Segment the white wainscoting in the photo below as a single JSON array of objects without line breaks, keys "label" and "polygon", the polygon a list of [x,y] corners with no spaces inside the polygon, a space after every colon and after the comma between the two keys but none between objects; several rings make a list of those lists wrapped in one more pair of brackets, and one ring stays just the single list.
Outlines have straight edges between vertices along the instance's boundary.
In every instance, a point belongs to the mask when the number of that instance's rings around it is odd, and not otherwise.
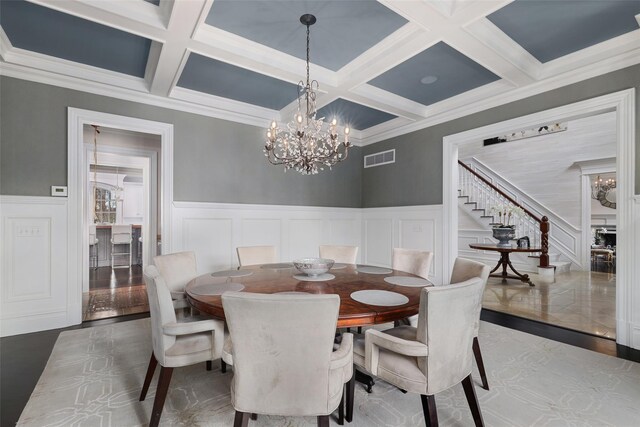
[{"label": "white wainscoting", "polygon": [[174,202],[173,216],[174,222],[173,234],[174,244],[170,251],[194,250],[197,254],[198,270],[202,272],[238,267],[235,248],[239,246],[274,245],[281,261],[290,261],[296,257],[318,256],[318,246],[322,244],[352,245],[359,246],[358,262],[381,266],[391,266],[392,248],[397,247],[434,251],[434,257],[430,279],[439,284],[442,280],[442,261],[438,254],[442,251],[442,206],[420,206],[364,209],[345,208],[209,203]]},{"label": "white wainscoting", "polygon": [[237,267],[238,263],[235,248],[239,246],[269,245],[276,246],[280,261],[289,261],[295,258],[318,256],[318,247],[322,244],[333,244],[361,246],[361,209],[322,207],[209,203],[174,202],[173,213],[173,233],[174,239],[171,251],[192,250],[196,252],[199,272],[204,272]]},{"label": "white wainscoting", "polygon": [[412,249],[432,251],[434,256],[429,277],[436,284],[442,283],[444,279],[442,261],[442,205],[431,205],[427,206],[417,206],[362,209],[362,241],[361,250],[363,263],[381,266],[391,266],[391,260],[392,248],[397,247]]},{"label": "white wainscoting", "polygon": [[12,196],[1,196],[1,234],[0,257],[1,261],[0,288],[0,307],[1,317],[0,335],[5,336],[67,326],[71,321],[68,314],[70,305],[80,297],[75,298],[69,294],[68,268],[67,205],[67,198]]}]

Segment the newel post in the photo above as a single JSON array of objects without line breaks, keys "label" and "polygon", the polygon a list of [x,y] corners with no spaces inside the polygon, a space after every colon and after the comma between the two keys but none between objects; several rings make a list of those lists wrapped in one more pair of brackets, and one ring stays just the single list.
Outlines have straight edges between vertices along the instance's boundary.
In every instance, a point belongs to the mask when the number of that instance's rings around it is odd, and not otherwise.
[{"label": "newel post", "polygon": [[548,235],[550,229],[550,225],[549,220],[547,216],[543,216],[540,223],[541,239],[541,248],[542,252],[540,258],[540,263],[539,267],[549,267],[549,257],[548,252],[549,248]]}]

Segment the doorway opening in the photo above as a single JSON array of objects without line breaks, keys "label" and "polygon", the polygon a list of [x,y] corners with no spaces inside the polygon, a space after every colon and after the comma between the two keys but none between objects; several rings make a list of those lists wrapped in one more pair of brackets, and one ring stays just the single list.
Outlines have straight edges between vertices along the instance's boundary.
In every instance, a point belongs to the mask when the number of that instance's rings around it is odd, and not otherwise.
[{"label": "doorway opening", "polygon": [[149,308],[142,270],[157,253],[160,218],[158,190],[161,179],[157,162],[161,154],[161,141],[159,135],[131,131],[90,124],[84,124],[83,129],[85,168],[85,223],[87,228],[89,249],[88,272],[83,284],[82,321],[89,321],[132,314],[148,312]]},{"label": "doorway opening", "polygon": [[[635,111],[634,107],[635,91],[630,89],[618,92],[474,129],[445,137],[443,141],[443,217],[452,219],[443,223],[444,235],[444,264],[446,271],[450,271],[462,245],[459,240],[458,225],[458,188],[459,184],[458,167],[460,148],[475,141],[488,139],[519,129],[541,128],[548,123],[563,122],[596,116],[613,112],[615,116],[615,167],[617,178],[616,224],[617,230],[625,230],[616,236],[615,313],[615,338],[617,343],[628,346],[634,346],[632,307],[630,300],[633,294],[633,285],[637,280],[638,271],[636,267],[634,237],[636,233],[636,223],[634,217],[635,123]],[[574,262],[590,265],[590,225],[590,217],[581,223],[582,238],[563,236],[558,242],[571,247],[575,252]],[[583,191],[581,199],[590,201],[590,184],[582,185]],[[539,304],[548,304],[545,293],[541,292]],[[592,215],[590,210],[582,209],[583,217]],[[583,173],[582,182],[588,181],[588,174]],[[591,275],[590,268],[583,272]],[[550,157],[546,160],[550,162],[556,160]],[[553,238],[551,233],[549,240]]]}]

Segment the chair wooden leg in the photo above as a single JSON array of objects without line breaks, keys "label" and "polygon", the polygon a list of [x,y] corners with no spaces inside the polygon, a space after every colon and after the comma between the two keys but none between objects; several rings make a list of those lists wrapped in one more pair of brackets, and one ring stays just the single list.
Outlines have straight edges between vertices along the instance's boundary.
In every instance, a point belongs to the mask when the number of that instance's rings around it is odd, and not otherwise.
[{"label": "chair wooden leg", "polygon": [[249,421],[250,415],[251,414],[243,412],[237,411],[235,413],[234,423],[234,427],[247,427]]},{"label": "chair wooden leg", "polygon": [[212,369],[212,361],[208,360],[207,362],[206,360],[206,369],[207,371],[211,371]]},{"label": "chair wooden leg", "polygon": [[318,416],[317,419],[317,423],[318,427],[329,427],[330,424],[329,419],[329,415],[325,415],[323,416]]},{"label": "chair wooden leg", "polygon": [[356,370],[354,365],[352,378],[346,384],[347,389],[346,394],[346,412],[345,417],[347,422],[352,422],[353,418],[354,403],[355,381],[355,374]]},{"label": "chair wooden leg", "polygon": [[421,399],[426,425],[428,427],[438,427],[438,420],[436,407],[435,396],[421,395]]},{"label": "chair wooden leg", "polygon": [[474,422],[476,427],[480,427],[484,426],[483,420],[472,379],[470,374],[462,382],[465,394],[471,411],[473,416]]},{"label": "chair wooden leg", "polygon": [[338,409],[338,425],[344,425],[344,421],[345,415],[344,411],[345,399],[345,386],[343,386],[343,391],[340,403]]},{"label": "chair wooden leg", "polygon": [[170,368],[161,366],[159,379],[150,422],[149,425],[151,427],[157,427],[161,416],[169,386],[171,379],[173,368]]},{"label": "chair wooden leg", "polygon": [[221,371],[222,373],[226,373],[227,366],[226,362],[221,359]]},{"label": "chair wooden leg", "polygon": [[256,413],[252,413],[250,417],[251,420],[256,420],[258,419],[258,415]]},{"label": "chair wooden leg", "polygon": [[147,371],[143,385],[139,400],[144,402],[148,389],[153,377],[157,364],[157,360],[152,351]]},{"label": "chair wooden leg", "polygon": [[479,344],[478,337],[475,337],[473,341],[473,349],[474,355],[476,362],[481,378],[482,386],[485,390],[489,390],[489,387],[487,378],[484,365],[480,348]]}]

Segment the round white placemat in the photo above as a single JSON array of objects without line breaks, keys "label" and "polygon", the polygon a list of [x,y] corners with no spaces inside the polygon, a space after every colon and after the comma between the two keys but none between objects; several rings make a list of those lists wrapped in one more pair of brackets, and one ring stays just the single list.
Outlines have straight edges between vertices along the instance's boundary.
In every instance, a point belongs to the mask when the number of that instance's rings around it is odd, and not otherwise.
[{"label": "round white placemat", "polygon": [[396,306],[405,304],[410,301],[406,296],[398,293],[382,290],[361,290],[354,292],[350,295],[353,300],[369,305],[386,306]]},{"label": "round white placemat", "polygon": [[294,275],[293,278],[297,279],[297,280],[313,282],[331,280],[335,278],[335,276],[331,274],[326,273],[324,274],[318,275],[314,277],[303,274]]},{"label": "round white placemat", "polygon": [[346,268],[348,264],[342,263],[334,263],[331,269],[341,269]]},{"label": "round white placemat", "polygon": [[218,271],[211,274],[212,277],[241,277],[248,276],[253,274],[253,272],[249,270],[225,270],[223,271]]},{"label": "round white placemat", "polygon": [[190,291],[195,294],[200,295],[220,295],[225,292],[230,291],[241,291],[246,287],[242,284],[238,283],[224,283],[222,284],[204,284],[197,286],[193,287]]},{"label": "round white placemat", "polygon": [[358,265],[357,267],[357,271],[361,273],[374,274],[389,274],[393,272],[393,270],[387,268],[371,266],[363,265]]},{"label": "round white placemat", "polygon": [[425,279],[417,277],[399,276],[390,276],[384,278],[384,281],[388,283],[401,286],[416,287],[424,287],[430,285],[432,283]]},{"label": "round white placemat", "polygon": [[273,263],[271,264],[264,264],[260,266],[260,268],[265,269],[285,269],[292,268],[295,266],[291,263]]}]

